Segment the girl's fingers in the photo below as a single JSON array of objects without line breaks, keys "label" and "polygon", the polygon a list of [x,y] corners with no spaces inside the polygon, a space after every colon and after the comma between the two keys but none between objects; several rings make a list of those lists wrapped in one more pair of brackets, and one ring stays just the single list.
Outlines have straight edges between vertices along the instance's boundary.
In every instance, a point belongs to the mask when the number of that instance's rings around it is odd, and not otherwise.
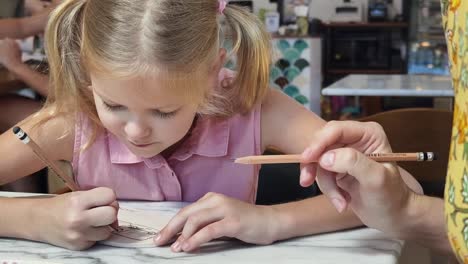
[{"label": "girl's fingers", "polygon": [[154,243],[159,246],[168,244],[183,228],[189,216],[196,214],[198,211],[206,209],[212,207],[209,197],[211,196],[211,194],[207,194],[195,203],[184,208],[178,212],[160,232],[155,238]]},{"label": "girl's fingers", "polygon": [[88,229],[86,233],[85,231],[85,236],[88,241],[94,241],[92,242],[102,241],[107,239],[112,235],[111,230],[106,226],[102,226],[104,227],[96,227]]},{"label": "girl's fingers", "polygon": [[181,236],[184,239],[190,238],[194,234],[199,230],[212,223],[222,220],[224,216],[223,215],[220,210],[212,209],[203,209],[189,216],[183,228]]},{"label": "girl's fingers", "polygon": [[192,251],[198,248],[202,245],[212,240],[226,236],[229,237],[233,237],[234,233],[231,226],[227,220],[222,220],[208,225],[201,229],[191,237],[183,241],[180,245],[180,249],[186,252]]}]

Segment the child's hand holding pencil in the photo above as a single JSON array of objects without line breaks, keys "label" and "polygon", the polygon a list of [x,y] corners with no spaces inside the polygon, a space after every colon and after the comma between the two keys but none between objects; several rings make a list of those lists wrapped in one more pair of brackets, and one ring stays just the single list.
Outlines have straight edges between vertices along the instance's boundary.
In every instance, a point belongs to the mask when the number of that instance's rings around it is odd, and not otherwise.
[{"label": "child's hand holding pencil", "polygon": [[112,232],[109,226],[117,221],[118,204],[117,203],[115,193],[109,188],[100,187],[87,191],[79,191],[67,193],[48,199],[37,199],[38,205],[33,210],[35,230],[37,236],[33,239],[41,241],[74,250],[81,250],[89,248],[98,241],[105,240],[111,236]]},{"label": "child's hand holding pencil", "polygon": [[36,208],[34,212],[40,227],[38,237],[33,239],[47,242],[52,244],[71,249],[76,250],[86,249],[98,241],[104,240],[110,237],[112,231],[115,231],[118,226],[117,216],[119,207],[114,191],[108,188],[102,187],[86,191],[80,191],[78,185],[74,182],[73,177],[63,172],[53,161],[49,159],[45,153],[28,134],[18,127],[14,127],[12,131],[23,143],[30,147],[40,160],[54,172],[73,192],[60,195],[53,198],[37,201],[44,203]]}]

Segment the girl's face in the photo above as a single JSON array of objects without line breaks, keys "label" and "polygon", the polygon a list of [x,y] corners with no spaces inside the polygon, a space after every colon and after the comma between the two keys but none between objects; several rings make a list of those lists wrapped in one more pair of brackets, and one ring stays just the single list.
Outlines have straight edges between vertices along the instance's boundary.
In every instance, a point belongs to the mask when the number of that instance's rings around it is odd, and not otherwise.
[{"label": "girl's face", "polygon": [[91,80],[95,103],[98,115],[104,127],[116,136],[136,155],[145,158],[151,157],[160,153],[182,139],[188,132],[192,124],[198,108],[197,103],[184,101],[181,96],[160,84],[165,82],[159,77],[153,75],[120,80],[113,79],[99,75],[91,74]]}]

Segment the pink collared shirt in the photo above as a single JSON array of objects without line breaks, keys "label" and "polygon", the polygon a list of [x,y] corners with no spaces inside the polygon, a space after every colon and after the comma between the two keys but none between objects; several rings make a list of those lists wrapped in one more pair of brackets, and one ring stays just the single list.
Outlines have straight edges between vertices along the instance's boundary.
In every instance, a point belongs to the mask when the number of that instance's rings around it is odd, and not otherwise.
[{"label": "pink collared shirt", "polygon": [[88,142],[91,131],[89,120],[83,114],[77,120],[75,130],[75,141],[73,163],[74,177],[81,189],[88,189],[99,187],[109,187],[115,191],[119,199],[128,199],[162,201],[181,201],[194,202],[209,192],[216,192],[248,202],[255,203],[259,170],[260,166],[235,164],[232,160],[238,157],[261,154],[260,123],[261,106],[257,105],[251,112],[245,115],[236,115],[230,118],[221,120],[204,117],[198,119],[192,133],[167,160],[160,154],[148,159],[136,156],[112,134],[107,131],[101,134],[91,146],[83,151],[79,150]]}]

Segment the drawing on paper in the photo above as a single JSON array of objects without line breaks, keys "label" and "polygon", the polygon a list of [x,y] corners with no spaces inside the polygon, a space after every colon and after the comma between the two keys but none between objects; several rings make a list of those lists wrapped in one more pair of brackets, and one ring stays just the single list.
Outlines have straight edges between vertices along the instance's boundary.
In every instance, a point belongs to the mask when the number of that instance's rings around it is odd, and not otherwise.
[{"label": "drawing on paper", "polygon": [[141,241],[149,239],[151,239],[156,235],[157,235],[160,230],[151,227],[124,221],[119,221],[119,227],[117,230],[117,232],[113,232],[114,235],[121,236],[129,239]]},{"label": "drawing on paper", "polygon": [[142,247],[155,247],[153,239],[158,233],[169,221],[171,217],[156,211],[145,211],[120,208],[118,215],[119,227],[117,231],[114,231],[109,239],[99,242],[102,244],[117,247],[125,247],[129,248]]}]

